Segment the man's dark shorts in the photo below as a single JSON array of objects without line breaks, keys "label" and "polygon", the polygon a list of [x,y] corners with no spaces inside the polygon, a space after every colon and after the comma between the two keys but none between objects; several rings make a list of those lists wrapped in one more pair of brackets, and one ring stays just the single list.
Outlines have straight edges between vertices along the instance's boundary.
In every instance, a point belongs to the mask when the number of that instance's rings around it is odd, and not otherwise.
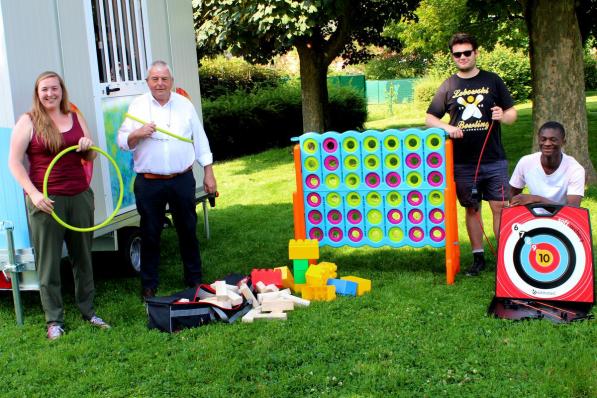
[{"label": "man's dark shorts", "polygon": [[472,189],[475,178],[476,164],[454,164],[454,177],[456,185],[457,196],[461,206],[477,208],[479,204],[478,200],[499,201],[509,200],[509,188],[508,165],[507,159],[493,162],[480,164],[477,180],[478,201],[472,197]]}]

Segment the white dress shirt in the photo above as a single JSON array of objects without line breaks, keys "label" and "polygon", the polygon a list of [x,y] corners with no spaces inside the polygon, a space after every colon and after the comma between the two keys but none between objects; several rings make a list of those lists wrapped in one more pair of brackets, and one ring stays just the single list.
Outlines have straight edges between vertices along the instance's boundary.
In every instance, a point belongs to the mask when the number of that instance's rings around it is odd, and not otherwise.
[{"label": "white dress shirt", "polygon": [[149,138],[141,139],[133,149],[128,146],[128,136],[135,130],[142,127],[142,123],[126,118],[119,129],[117,141],[121,149],[133,152],[134,168],[135,173],[150,173],[166,175],[183,172],[191,166],[196,159],[201,166],[206,166],[213,163],[213,157],[206,134],[193,105],[188,99],[174,92],[171,93],[169,101],[163,107],[153,98],[152,93],[148,92],[134,99],[127,110],[129,114],[147,122],[154,122],[156,126],[177,135],[193,140],[193,144],[178,139],[158,131],[154,132]]}]

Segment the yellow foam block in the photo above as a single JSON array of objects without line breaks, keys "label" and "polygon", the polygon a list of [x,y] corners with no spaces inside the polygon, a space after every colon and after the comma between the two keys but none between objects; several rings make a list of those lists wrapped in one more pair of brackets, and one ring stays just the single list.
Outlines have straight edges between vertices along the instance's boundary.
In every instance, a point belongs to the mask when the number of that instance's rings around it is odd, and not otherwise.
[{"label": "yellow foam block", "polygon": [[292,239],[289,242],[289,259],[293,260],[296,259],[319,259],[319,247],[317,239],[306,239],[304,240],[300,239],[296,240]]},{"label": "yellow foam block", "polygon": [[302,288],[302,298],[307,300],[316,301],[333,301],[336,297],[336,290],[334,285],[324,286],[314,286],[304,285]]},{"label": "yellow foam block", "polygon": [[293,289],[292,287],[293,292],[297,294],[297,295],[301,293],[304,286],[306,286],[306,284],[299,284],[295,283]]},{"label": "yellow foam block", "polygon": [[355,282],[358,284],[357,291],[357,295],[360,296],[367,292],[371,292],[371,280],[358,277],[354,276],[344,276],[346,277],[342,277],[339,279],[346,280]]},{"label": "yellow foam block", "polygon": [[336,278],[337,276],[337,266],[335,263],[327,262],[321,262],[317,264],[317,266],[323,268],[328,272],[329,276],[329,278]]},{"label": "yellow foam block", "polygon": [[289,288],[293,290],[294,290],[294,278],[290,270],[287,266],[282,266],[284,267],[277,267],[273,269],[280,270],[281,272],[282,282],[282,286],[285,288]]}]

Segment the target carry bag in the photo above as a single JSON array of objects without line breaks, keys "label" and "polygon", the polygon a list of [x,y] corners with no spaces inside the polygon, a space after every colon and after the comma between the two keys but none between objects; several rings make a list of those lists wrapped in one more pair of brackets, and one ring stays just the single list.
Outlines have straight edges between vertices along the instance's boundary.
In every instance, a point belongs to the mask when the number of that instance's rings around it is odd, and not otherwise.
[{"label": "target carry bag", "polygon": [[[188,328],[198,327],[215,321],[219,321],[228,323],[232,323],[241,317],[249,311],[251,307],[247,301],[243,299],[243,303],[230,309],[225,309],[211,303],[200,302],[203,299],[215,296],[215,292],[211,286],[206,284],[203,284],[198,287],[185,290],[166,297],[155,297],[146,299],[146,306],[148,318],[148,328],[170,333],[179,331]],[[189,301],[180,301],[184,299]]]}]

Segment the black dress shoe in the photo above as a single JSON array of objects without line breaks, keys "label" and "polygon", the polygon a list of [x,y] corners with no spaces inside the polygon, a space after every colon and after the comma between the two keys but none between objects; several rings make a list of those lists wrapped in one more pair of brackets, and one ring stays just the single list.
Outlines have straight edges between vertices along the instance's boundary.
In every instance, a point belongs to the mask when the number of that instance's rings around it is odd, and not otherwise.
[{"label": "black dress shoe", "polygon": [[142,298],[145,300],[152,297],[155,297],[156,290],[152,288],[143,288],[142,291]]}]

